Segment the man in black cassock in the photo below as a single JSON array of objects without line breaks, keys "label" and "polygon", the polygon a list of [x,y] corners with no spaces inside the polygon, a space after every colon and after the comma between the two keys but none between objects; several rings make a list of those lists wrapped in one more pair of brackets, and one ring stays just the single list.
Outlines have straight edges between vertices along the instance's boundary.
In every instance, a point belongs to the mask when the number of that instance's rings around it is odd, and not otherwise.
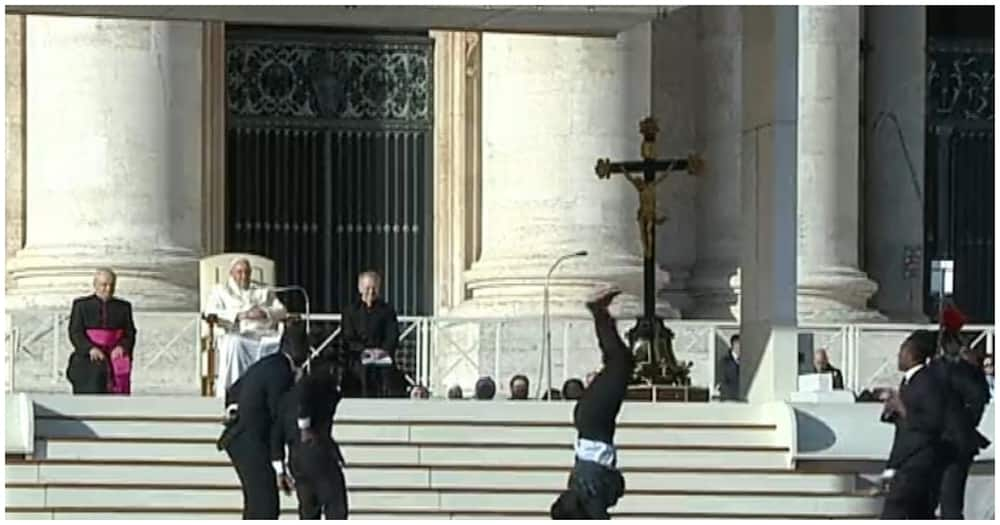
[{"label": "man in black cassock", "polygon": [[131,370],[119,370],[120,374],[115,374],[111,364],[130,363],[136,339],[136,333],[131,304],[114,296],[116,276],[112,270],[103,268],[96,271],[93,281],[94,294],[74,299],[70,316],[68,331],[73,350],[68,361],[66,375],[72,386],[74,394],[105,394],[110,392],[128,394],[130,390],[129,378]]},{"label": "man in black cassock", "polygon": [[253,364],[226,392],[227,417],[226,426],[218,441],[218,447],[229,455],[240,479],[244,501],[242,519],[277,519],[280,513],[278,488],[290,493],[291,482],[284,469],[284,448],[281,406],[283,397],[294,384],[296,373],[308,356],[309,348],[304,328],[301,323],[287,325],[280,344],[280,351],[265,357]]},{"label": "man in black cassock", "polygon": [[368,271],[361,274],[358,280],[359,300],[343,308],[342,336],[357,375],[360,380],[363,397],[389,397],[399,333],[397,314],[392,306],[379,298],[380,277],[375,271]]},{"label": "man in black cassock", "polygon": [[936,334],[926,330],[917,330],[904,341],[899,352],[899,368],[904,374],[898,393],[891,396],[886,402],[881,420],[895,425],[894,437],[884,477],[891,479],[881,518],[886,519],[934,519],[934,493],[939,485],[944,458],[944,446],[942,442],[946,412],[946,398],[943,386],[935,372],[926,368],[925,357],[934,353],[937,341]]},{"label": "man in black cassock", "polygon": [[336,365],[327,353],[310,361],[308,374],[302,377],[286,395],[283,404],[283,416],[284,442],[288,445],[290,466],[299,503],[299,519],[347,519],[348,511],[347,489],[343,471],[344,458],[332,434],[333,419],[341,398]]}]

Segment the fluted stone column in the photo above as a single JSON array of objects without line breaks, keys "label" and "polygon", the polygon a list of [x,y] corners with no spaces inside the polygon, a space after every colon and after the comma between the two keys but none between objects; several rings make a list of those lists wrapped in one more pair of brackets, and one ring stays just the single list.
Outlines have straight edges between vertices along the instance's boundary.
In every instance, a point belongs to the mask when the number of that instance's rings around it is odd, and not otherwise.
[{"label": "fluted stone column", "polygon": [[697,148],[705,160],[705,170],[698,178],[697,207],[698,213],[697,258],[692,278],[689,284],[694,301],[690,317],[729,320],[739,317],[738,295],[741,234],[740,192],[742,99],[742,71],[741,46],[742,18],[739,6],[699,6],[697,24],[698,58],[701,86],[696,98],[698,118]]},{"label": "fluted stone column", "polygon": [[200,23],[69,17],[29,16],[26,22],[27,99],[26,104],[27,154],[26,245],[7,266],[16,287],[8,293],[8,307],[67,308],[72,297],[88,291],[94,266],[110,266],[119,272],[119,295],[131,300],[138,309],[198,309],[196,262],[200,251],[201,224],[202,28]]},{"label": "fluted stone column", "polygon": [[804,6],[799,8],[799,49],[798,203],[799,237],[798,262],[798,304],[800,321],[848,322],[880,319],[880,315],[867,309],[866,302],[878,288],[859,268],[859,95],[860,29],[859,6]]},{"label": "fluted stone column", "polygon": [[[589,257],[566,261],[552,277],[552,313],[586,314],[581,299],[597,285],[615,282],[628,292],[616,304],[623,307],[618,313],[632,316],[639,312],[642,276],[639,233],[636,221],[637,195],[632,185],[618,176],[600,181],[593,172],[596,158],[626,159],[639,158],[638,121],[649,112],[649,77],[650,27],[647,23],[614,39],[514,35],[489,33],[483,35],[483,168],[482,255],[465,276],[472,296],[459,310],[508,315],[540,314],[543,282],[550,263],[563,254],[587,249]],[[661,301],[658,310],[666,317],[677,317],[677,311]],[[659,283],[666,283],[666,273],[659,273]]]}]

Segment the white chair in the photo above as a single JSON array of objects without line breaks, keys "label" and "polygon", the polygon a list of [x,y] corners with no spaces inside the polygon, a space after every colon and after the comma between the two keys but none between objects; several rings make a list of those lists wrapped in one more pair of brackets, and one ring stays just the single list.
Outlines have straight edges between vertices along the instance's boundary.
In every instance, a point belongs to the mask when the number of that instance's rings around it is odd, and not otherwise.
[{"label": "white chair", "polygon": [[273,260],[257,255],[245,253],[223,253],[202,258],[199,264],[200,284],[200,309],[203,321],[202,328],[202,368],[205,372],[202,376],[202,396],[214,396],[214,386],[217,373],[216,366],[217,357],[216,338],[223,333],[217,330],[214,320],[204,313],[213,289],[216,285],[226,282],[229,278],[230,264],[236,257],[242,257],[248,260],[252,268],[251,280],[266,285],[273,286],[275,282],[275,265]]}]

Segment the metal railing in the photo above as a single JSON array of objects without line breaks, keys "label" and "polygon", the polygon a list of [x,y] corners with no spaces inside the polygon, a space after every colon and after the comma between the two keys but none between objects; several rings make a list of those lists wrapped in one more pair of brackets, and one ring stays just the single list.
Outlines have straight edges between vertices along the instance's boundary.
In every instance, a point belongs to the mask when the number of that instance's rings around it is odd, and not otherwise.
[{"label": "metal railing", "polygon": [[[411,384],[422,384],[438,395],[455,383],[468,392],[480,376],[492,376],[505,393],[507,379],[520,373],[548,389],[537,379],[546,375],[538,362],[544,347],[539,336],[541,319],[532,317],[430,317],[402,316],[397,363]],[[139,312],[135,314],[138,333],[133,387],[136,393],[196,394],[207,372],[202,346],[203,324],[198,313]],[[895,386],[900,377],[895,365],[899,344],[915,329],[937,329],[935,325],[897,324],[802,324],[798,332],[812,337],[812,348],[827,348],[831,363],[842,370],[846,388],[855,392],[878,386]],[[7,373],[5,385],[7,391],[70,391],[64,372],[71,347],[67,335],[68,314],[61,312],[12,312],[8,312],[5,337]],[[668,321],[675,334],[674,351],[680,361],[693,361],[692,382],[712,387],[716,384],[716,363],[728,349],[728,338],[740,328],[736,322],[696,321]],[[582,376],[600,366],[600,355],[591,319],[584,317],[552,317],[552,365],[559,379],[556,389],[569,378]],[[335,343],[342,333],[340,314],[311,314],[308,319],[321,335],[317,352]],[[976,324],[962,330],[972,342],[992,354],[995,343],[994,327]],[[618,322],[620,334],[633,324],[631,318]]]}]

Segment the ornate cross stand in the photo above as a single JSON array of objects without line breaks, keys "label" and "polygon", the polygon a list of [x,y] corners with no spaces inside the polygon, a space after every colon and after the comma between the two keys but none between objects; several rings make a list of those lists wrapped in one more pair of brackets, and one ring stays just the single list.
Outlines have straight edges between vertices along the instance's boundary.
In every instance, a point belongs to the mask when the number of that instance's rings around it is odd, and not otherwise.
[{"label": "ornate cross stand", "polygon": [[[673,171],[685,171],[693,175],[701,171],[702,162],[695,154],[683,159],[656,159],[655,142],[659,129],[655,119],[649,116],[640,122],[640,132],[643,137],[641,148],[642,160],[634,161],[612,162],[608,159],[599,159],[595,168],[598,178],[607,179],[613,174],[621,174],[636,188],[639,198],[637,220],[643,247],[644,267],[643,314],[628,334],[630,347],[636,352],[637,371],[636,382],[649,386],[664,385],[686,386],[690,384],[688,376],[690,364],[678,363],[672,351],[672,333],[655,314],[655,236],[656,226],[665,222],[665,217],[658,216],[656,208],[656,186]],[[665,172],[658,177],[657,172]]]}]

